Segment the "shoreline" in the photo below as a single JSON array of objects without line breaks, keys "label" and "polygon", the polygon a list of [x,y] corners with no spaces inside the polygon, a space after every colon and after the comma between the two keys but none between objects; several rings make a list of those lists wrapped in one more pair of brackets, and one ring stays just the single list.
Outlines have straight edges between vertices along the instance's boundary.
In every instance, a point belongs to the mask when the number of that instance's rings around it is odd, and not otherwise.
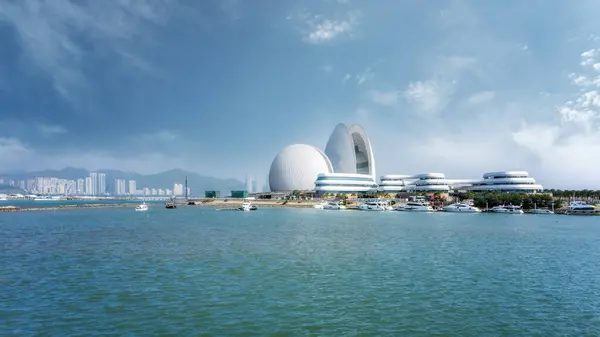
[{"label": "shoreline", "polygon": [[[97,204],[93,203],[86,204],[70,205],[36,206],[16,206],[12,205],[0,206],[0,213],[17,212],[48,211],[62,210],[85,209],[121,208],[134,208],[141,203],[136,203],[130,202],[128,203],[115,203],[111,204],[101,203]],[[264,207],[282,208],[286,207],[295,208],[311,208],[318,202],[290,202],[286,203],[277,201],[254,201],[253,204],[259,207],[266,208]],[[176,202],[176,206],[205,207],[217,208],[224,207],[238,207],[242,205],[243,201],[239,201],[206,202],[197,202],[191,205],[184,202]],[[147,203],[149,208],[161,207],[165,208],[165,205],[161,203]]]},{"label": "shoreline", "polygon": [[[115,203],[111,204],[103,203],[96,203],[69,205],[39,206],[25,206],[21,207],[12,205],[0,206],[0,213],[17,212],[52,211],[61,210],[92,209],[117,208],[134,208],[140,204],[129,202],[127,203]],[[293,201],[265,200],[254,200],[250,203],[260,208],[311,208],[320,202],[317,201]],[[215,209],[224,208],[236,208],[241,206],[244,200],[206,200],[204,201],[176,202],[176,206],[215,208]],[[165,208],[165,204],[159,203],[147,203],[149,208],[161,207]],[[346,206],[348,210],[357,210],[357,203],[352,203]],[[555,215],[565,215],[566,209],[559,209],[555,210]],[[494,214],[492,211],[486,210],[482,210],[482,213]],[[600,212],[589,215],[593,216],[600,216]],[[531,213],[525,210],[526,215]]]}]

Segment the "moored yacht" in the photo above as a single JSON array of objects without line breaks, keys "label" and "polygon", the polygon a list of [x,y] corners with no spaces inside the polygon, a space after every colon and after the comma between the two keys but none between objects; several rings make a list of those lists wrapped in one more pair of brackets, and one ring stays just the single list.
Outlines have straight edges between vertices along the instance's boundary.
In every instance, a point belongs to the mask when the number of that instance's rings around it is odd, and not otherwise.
[{"label": "moored yacht", "polygon": [[542,208],[538,209],[536,204],[534,204],[534,209],[531,209],[529,212],[532,214],[555,214],[553,210],[550,210],[546,208]]},{"label": "moored yacht", "polygon": [[148,209],[148,205],[143,202],[142,204],[138,205],[135,207],[135,211],[147,211]]},{"label": "moored yacht", "polygon": [[386,203],[382,201],[370,201],[361,204],[358,206],[358,210],[369,211],[384,211],[389,210],[389,209]]},{"label": "moored yacht", "polygon": [[517,214],[522,214],[524,213],[520,206],[506,205],[502,205],[500,206],[495,206],[489,211],[496,213]]},{"label": "moored yacht", "polygon": [[454,203],[456,204],[449,205],[444,207],[443,210],[446,212],[454,212],[473,213],[479,213],[482,211],[478,208],[465,203]]},{"label": "moored yacht", "polygon": [[583,201],[573,201],[569,206],[565,214],[570,215],[596,215],[598,212],[595,206],[587,204]]},{"label": "moored yacht", "polygon": [[326,202],[323,202],[313,205],[313,208],[318,209],[324,209],[324,206],[328,203]]},{"label": "moored yacht", "polygon": [[346,207],[338,202],[328,202],[323,205],[323,209],[328,210],[342,210],[346,209]]},{"label": "moored yacht", "polygon": [[434,210],[432,206],[431,206],[429,202],[408,202],[407,204],[398,206],[395,210],[400,211],[422,212],[433,212]]}]

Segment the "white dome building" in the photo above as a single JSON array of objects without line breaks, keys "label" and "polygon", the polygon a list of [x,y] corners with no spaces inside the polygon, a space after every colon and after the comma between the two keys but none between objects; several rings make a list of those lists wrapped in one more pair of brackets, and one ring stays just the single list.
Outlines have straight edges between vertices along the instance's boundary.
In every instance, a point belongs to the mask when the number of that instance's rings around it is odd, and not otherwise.
[{"label": "white dome building", "polygon": [[324,153],[318,149],[312,146],[303,144],[295,144],[286,147],[276,156],[271,165],[269,175],[269,184],[271,191],[284,192],[298,190],[313,190],[315,185],[315,180],[318,175],[322,173],[332,173],[333,169],[332,164]]},{"label": "white dome building", "polygon": [[312,146],[300,144],[292,145],[287,147],[279,153],[272,163],[269,176],[270,191],[279,192],[298,190],[311,190],[322,193],[355,192],[363,192],[376,191],[377,186],[375,178],[375,164],[373,152],[369,139],[361,126],[353,125],[349,127],[340,122],[334,129],[326,145],[325,153]]}]

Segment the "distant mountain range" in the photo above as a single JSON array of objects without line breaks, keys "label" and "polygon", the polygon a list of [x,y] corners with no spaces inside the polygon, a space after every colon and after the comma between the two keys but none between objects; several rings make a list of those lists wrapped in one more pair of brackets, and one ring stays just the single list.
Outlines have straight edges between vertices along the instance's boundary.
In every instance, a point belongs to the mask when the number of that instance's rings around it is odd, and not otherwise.
[{"label": "distant mountain range", "polygon": [[69,167],[59,170],[47,170],[28,172],[18,172],[14,173],[0,174],[4,179],[25,180],[35,177],[53,177],[64,179],[74,180],[87,177],[90,172],[105,173],[109,193],[114,191],[114,179],[136,180],[137,190],[144,188],[166,188],[173,189],[173,185],[176,183],[184,184],[186,175],[188,180],[188,186],[191,190],[193,196],[203,196],[205,190],[212,190],[221,191],[221,195],[228,195],[231,190],[236,190],[245,189],[245,184],[237,179],[223,179],[205,176],[195,173],[179,169],[174,169],[159,173],[145,175],[133,172],[127,172],[109,169],[90,171],[85,169]]}]

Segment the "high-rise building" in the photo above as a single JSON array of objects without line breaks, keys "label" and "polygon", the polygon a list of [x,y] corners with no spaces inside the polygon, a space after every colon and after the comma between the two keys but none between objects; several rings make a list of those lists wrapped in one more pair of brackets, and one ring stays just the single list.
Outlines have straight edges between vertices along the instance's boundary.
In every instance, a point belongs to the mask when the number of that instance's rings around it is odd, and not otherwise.
[{"label": "high-rise building", "polygon": [[99,173],[98,176],[98,185],[97,194],[100,195],[105,195],[107,191],[106,190],[106,174],[102,173]]},{"label": "high-rise building", "polygon": [[175,183],[174,186],[173,190],[173,194],[176,196],[180,196],[184,194],[184,188],[182,184],[179,184]]},{"label": "high-rise building", "polygon": [[91,185],[90,190],[86,190],[87,193],[85,194],[92,195],[97,195],[98,193],[98,174],[94,172],[93,172],[91,173],[90,173],[88,177],[89,177],[91,181]]},{"label": "high-rise building", "polygon": [[85,194],[85,180],[80,178],[80,179],[77,180],[77,190],[76,194],[78,195],[82,195]]},{"label": "high-rise building", "polygon": [[123,179],[115,179],[114,184],[114,191],[115,195],[125,195],[126,193],[126,181]]},{"label": "high-rise building", "polygon": [[93,180],[91,176],[89,176],[85,178],[85,189],[84,194],[87,195],[93,195],[94,193],[94,187]]},{"label": "high-rise building", "polygon": [[136,195],[137,193],[136,181],[134,180],[129,180],[128,185],[129,183],[129,192],[127,192],[131,195]]}]

